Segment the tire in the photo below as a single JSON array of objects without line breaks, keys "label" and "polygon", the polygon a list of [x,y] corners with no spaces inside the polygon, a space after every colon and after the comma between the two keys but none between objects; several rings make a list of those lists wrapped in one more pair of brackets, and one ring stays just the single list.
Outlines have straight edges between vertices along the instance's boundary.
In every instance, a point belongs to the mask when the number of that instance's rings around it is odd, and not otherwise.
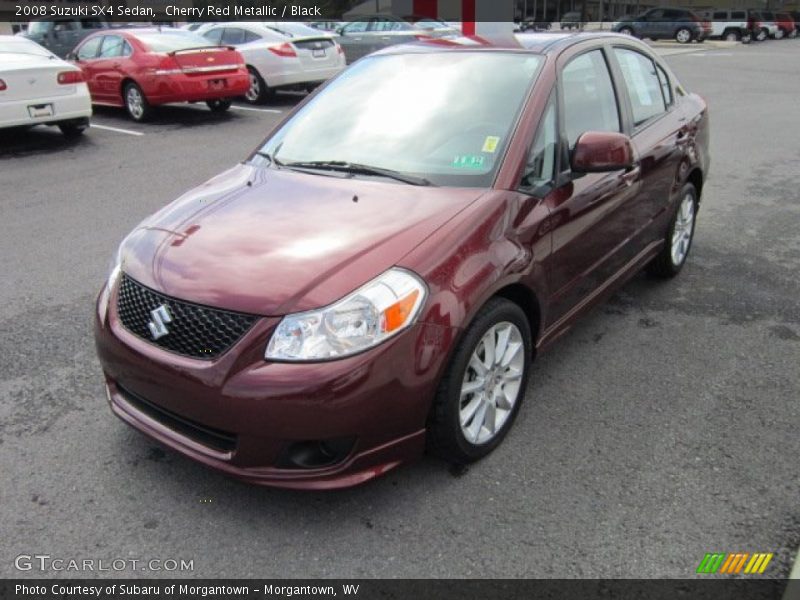
[{"label": "tire", "polygon": [[679,43],[685,44],[691,42],[694,37],[691,30],[685,27],[681,27],[675,32],[674,39]]},{"label": "tire", "polygon": [[756,40],[760,42],[766,40],[769,36],[768,30],[765,28],[761,28],[756,36]]},{"label": "tire", "polygon": [[626,26],[619,29],[619,33],[632,36],[634,35],[634,30],[630,27]]},{"label": "tire", "polygon": [[733,42],[738,41],[742,38],[739,32],[735,30],[728,30],[723,34],[723,38],[725,41],[729,41]]},{"label": "tire", "polygon": [[245,95],[244,100],[251,104],[262,104],[268,100],[274,93],[267,85],[263,78],[255,68],[248,66],[248,70],[250,75],[251,87]]},{"label": "tire", "polygon": [[791,31],[789,35],[788,34],[789,39],[793,39],[797,37],[797,29]]},{"label": "tire", "polygon": [[[646,268],[650,274],[660,278],[673,278],[682,270],[690,251],[693,239],[698,205],[696,190],[692,183],[687,183],[681,191],[676,209],[664,238],[665,244],[661,251]],[[680,252],[676,252],[676,246],[680,247]]]},{"label": "tire", "polygon": [[232,103],[231,99],[219,99],[215,100],[210,100],[205,103],[213,113],[224,113],[231,107]]},{"label": "tire", "polygon": [[752,40],[752,34],[748,32],[747,32],[742,35],[741,42],[743,44],[750,44]]},{"label": "tire", "polygon": [[774,35],[774,39],[778,40],[783,38],[785,35],[785,34],[784,30],[779,28]]},{"label": "tire", "polygon": [[151,118],[153,111],[152,107],[139,86],[136,83],[130,82],[124,86],[123,98],[128,115],[136,122],[145,122]]},{"label": "tire", "polygon": [[83,135],[88,125],[84,124],[67,123],[65,124],[59,124],[58,127],[65,138],[70,139],[75,139]]},{"label": "tire", "polygon": [[[523,400],[530,369],[532,353],[532,341],[528,320],[523,310],[511,301],[495,297],[483,306],[464,333],[455,350],[440,382],[428,420],[428,450],[453,464],[467,464],[486,456],[500,444],[511,427]],[[505,336],[505,350],[498,361],[488,360],[486,342],[491,339],[496,348]],[[465,391],[462,387],[470,385],[478,387],[473,391]],[[492,431],[485,425],[491,421],[489,415],[494,415],[491,424]],[[486,374],[486,361],[493,365]]]}]

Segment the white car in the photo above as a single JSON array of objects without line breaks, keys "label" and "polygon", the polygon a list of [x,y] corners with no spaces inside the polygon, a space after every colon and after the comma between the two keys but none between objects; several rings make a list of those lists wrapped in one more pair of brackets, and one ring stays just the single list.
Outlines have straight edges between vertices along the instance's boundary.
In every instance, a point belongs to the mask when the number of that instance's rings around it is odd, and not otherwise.
[{"label": "white car", "polygon": [[79,136],[88,126],[92,110],[89,91],[79,68],[60,59],[37,43],[20,36],[0,35],[0,128],[42,124],[58,126],[65,136]]},{"label": "white car", "polygon": [[273,94],[276,89],[311,89],[337,74],[345,67],[345,57],[342,48],[332,36],[299,23],[281,22],[226,22],[204,30],[201,34],[213,44],[234,46],[243,56],[250,73],[251,87],[245,97],[249,103],[261,103]]}]

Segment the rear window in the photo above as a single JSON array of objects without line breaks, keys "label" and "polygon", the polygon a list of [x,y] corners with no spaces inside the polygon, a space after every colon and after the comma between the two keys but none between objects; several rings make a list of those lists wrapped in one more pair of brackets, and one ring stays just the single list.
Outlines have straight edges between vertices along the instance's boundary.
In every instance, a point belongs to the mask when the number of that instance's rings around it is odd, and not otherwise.
[{"label": "rear window", "polygon": [[201,36],[188,31],[172,32],[135,33],[136,38],[152,52],[165,53],[199,47],[204,47],[209,45],[209,41]]}]

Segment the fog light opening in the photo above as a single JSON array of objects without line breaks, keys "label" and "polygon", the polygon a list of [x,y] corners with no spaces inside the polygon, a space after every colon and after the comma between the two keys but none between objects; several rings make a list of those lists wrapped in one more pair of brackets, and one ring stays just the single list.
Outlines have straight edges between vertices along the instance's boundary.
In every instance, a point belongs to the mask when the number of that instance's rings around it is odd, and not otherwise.
[{"label": "fog light opening", "polygon": [[328,440],[313,440],[294,442],[289,445],[282,454],[278,465],[283,468],[316,469],[331,466],[342,462],[350,453],[355,443],[355,437],[347,437]]}]

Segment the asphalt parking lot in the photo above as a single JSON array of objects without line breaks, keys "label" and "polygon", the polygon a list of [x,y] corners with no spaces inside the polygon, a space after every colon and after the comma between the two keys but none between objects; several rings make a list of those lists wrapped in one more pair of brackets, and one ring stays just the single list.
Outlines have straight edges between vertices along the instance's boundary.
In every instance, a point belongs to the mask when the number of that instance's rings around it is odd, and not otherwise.
[{"label": "asphalt parking lot", "polygon": [[[13,560],[20,554],[46,554],[61,558],[193,559],[195,571],[169,575],[203,577],[692,577],[705,552],[775,552],[767,576],[786,577],[800,542],[800,367],[800,147],[797,123],[799,39],[720,49],[706,47],[666,58],[685,86],[707,98],[712,112],[712,171],[705,188],[693,250],[682,276],[665,284],[639,276],[538,359],[520,416],[505,443],[486,460],[461,471],[429,458],[359,488],[335,493],[301,493],[253,487],[234,482],[160,447],[118,421],[108,410],[91,334],[93,303],[115,246],[138,221],[180,194],[245,157],[301,95],[285,94],[259,110],[240,106],[219,117],[200,107],[168,107],[151,124],[134,124],[115,109],[97,109],[93,128],[79,142],[68,142],[51,129],[0,135],[0,276],[0,576],[81,576],[87,573],[16,571]],[[165,573],[124,571],[103,576],[161,576]]]}]

